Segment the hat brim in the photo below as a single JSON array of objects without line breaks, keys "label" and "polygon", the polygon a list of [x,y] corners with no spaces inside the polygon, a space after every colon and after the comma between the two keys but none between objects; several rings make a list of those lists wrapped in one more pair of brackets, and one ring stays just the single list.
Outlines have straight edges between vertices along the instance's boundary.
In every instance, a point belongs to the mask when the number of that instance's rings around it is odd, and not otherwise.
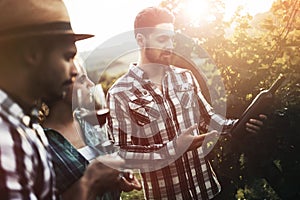
[{"label": "hat brim", "polygon": [[20,27],[8,30],[2,31],[0,31],[0,41],[6,40],[10,40],[14,39],[31,37],[40,36],[48,36],[50,37],[62,35],[68,35],[75,38],[73,39],[76,41],[82,40],[93,37],[95,36],[91,34],[80,34],[74,33],[69,22],[59,22],[57,23],[51,23],[39,25],[29,26]]},{"label": "hat brim", "polygon": [[93,37],[95,36],[91,34],[74,34],[75,41],[78,41],[86,39]]},{"label": "hat brim", "polygon": [[38,33],[34,33],[20,34],[8,35],[4,37],[0,37],[0,41],[4,41],[18,39],[33,37],[51,37],[64,36],[68,36],[73,37],[75,42],[78,41],[86,39],[93,37],[95,36],[91,34],[76,34],[72,32],[46,32],[42,33],[40,32]]}]

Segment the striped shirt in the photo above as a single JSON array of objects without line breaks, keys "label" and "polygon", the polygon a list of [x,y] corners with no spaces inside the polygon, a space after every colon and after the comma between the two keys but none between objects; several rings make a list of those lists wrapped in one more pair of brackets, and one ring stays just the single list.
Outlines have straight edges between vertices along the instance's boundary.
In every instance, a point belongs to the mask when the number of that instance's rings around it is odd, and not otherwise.
[{"label": "striped shirt", "polygon": [[[53,164],[56,176],[56,186],[59,194],[61,195],[65,192],[82,177],[90,161],[77,149],[60,133],[53,129],[46,128],[45,131],[47,137],[49,141],[50,146],[50,150],[53,160]],[[108,191],[97,197],[97,200],[107,200],[120,199],[120,193],[117,189],[113,191]],[[93,134],[89,133],[89,137],[95,137],[96,131],[89,123],[82,121],[80,122],[85,124],[84,128],[89,127],[89,130],[83,129],[90,132],[94,132]],[[96,151],[93,147],[85,146],[91,150],[94,157],[98,154],[105,154],[101,151]]]},{"label": "striped shirt", "polygon": [[30,117],[25,115],[20,107],[8,97],[6,93],[0,89],[0,132],[1,136],[0,145],[0,199],[56,199],[54,185],[55,180],[50,154],[48,151],[48,142],[43,130],[38,124],[30,124]]},{"label": "striped shirt", "polygon": [[53,160],[53,164],[56,176],[56,186],[59,194],[63,194],[65,192],[76,182],[82,177],[86,168],[89,162],[78,152],[76,148],[69,143],[67,139],[66,139],[58,132],[52,129],[44,129],[50,145],[50,150]]},{"label": "striped shirt", "polygon": [[143,180],[145,195],[147,199],[212,199],[220,190],[220,186],[208,160],[205,159],[205,148],[201,147],[196,150],[185,152],[176,148],[176,139],[182,132],[197,122],[199,128],[195,130],[193,134],[200,134],[208,131],[209,126],[212,126],[218,130],[224,131],[232,126],[235,121],[224,118],[214,113],[213,109],[204,98],[194,77],[190,71],[173,67],[166,67],[165,76],[162,81],[162,91],[156,87],[154,83],[149,79],[142,69],[132,64],[129,71],[114,84],[108,93],[108,97],[110,112],[110,116],[108,122],[108,128],[110,136],[115,140],[115,144],[120,146],[120,154],[132,167],[136,167],[140,169]]}]

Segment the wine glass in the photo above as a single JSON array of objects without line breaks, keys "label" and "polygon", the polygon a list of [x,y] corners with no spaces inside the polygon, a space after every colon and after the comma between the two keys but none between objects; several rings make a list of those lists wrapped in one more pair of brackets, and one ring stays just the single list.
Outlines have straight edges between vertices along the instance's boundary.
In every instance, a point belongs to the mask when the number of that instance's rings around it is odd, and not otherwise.
[{"label": "wine glass", "polygon": [[[96,85],[90,88],[90,96],[91,94],[90,104],[91,104],[88,109],[84,108],[85,107],[81,108],[82,113],[81,114],[82,119],[86,120],[88,122],[93,126],[100,125],[100,127],[103,127],[106,122],[106,119],[109,113],[109,109],[108,109],[104,92],[101,84],[96,84]],[[77,91],[78,99],[82,99],[80,92],[80,90]]]},{"label": "wine glass", "polygon": [[[111,140],[109,139],[107,131],[105,124],[106,124],[106,119],[109,113],[109,109],[108,109],[104,91],[101,84],[96,84],[96,85],[90,88],[91,99],[90,100],[92,106],[88,106],[89,108],[90,109],[86,109],[82,108],[81,111],[80,118],[87,122],[94,127],[94,129],[97,133],[98,134],[91,137],[98,137],[98,142],[100,142],[94,145],[96,149],[100,150],[101,152],[112,153],[116,150]],[[93,140],[90,138],[85,138],[88,140]],[[79,93],[78,92],[80,98],[81,95],[79,91]]]},{"label": "wine glass", "polygon": [[102,126],[105,124],[107,116],[108,116],[109,112],[109,110],[107,106],[107,102],[106,100],[105,93],[104,93],[102,85],[98,83],[92,89],[92,93],[94,98],[95,104],[95,108],[98,121],[101,127]]}]

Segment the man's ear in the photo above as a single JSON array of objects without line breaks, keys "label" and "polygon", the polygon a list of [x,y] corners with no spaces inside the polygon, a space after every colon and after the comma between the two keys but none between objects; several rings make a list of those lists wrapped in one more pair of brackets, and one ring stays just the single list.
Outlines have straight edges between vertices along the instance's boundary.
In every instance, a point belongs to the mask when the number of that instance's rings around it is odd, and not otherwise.
[{"label": "man's ear", "polygon": [[43,56],[44,52],[40,45],[34,42],[30,44],[22,49],[23,56],[24,62],[30,66],[39,66],[43,59]]},{"label": "man's ear", "polygon": [[143,48],[147,45],[145,45],[146,43],[146,39],[144,35],[140,33],[137,33],[136,38],[137,42],[139,46],[139,47]]}]

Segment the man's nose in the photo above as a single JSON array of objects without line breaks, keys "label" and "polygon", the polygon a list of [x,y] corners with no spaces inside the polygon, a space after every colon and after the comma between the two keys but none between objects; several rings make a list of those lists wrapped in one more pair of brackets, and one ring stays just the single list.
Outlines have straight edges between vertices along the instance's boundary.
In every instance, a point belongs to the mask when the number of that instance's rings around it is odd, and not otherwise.
[{"label": "man's nose", "polygon": [[71,78],[75,80],[78,75],[78,73],[76,69],[75,70],[71,70],[71,74],[70,72]]},{"label": "man's nose", "polygon": [[87,83],[88,87],[92,87],[95,86],[94,82],[93,82],[88,78],[87,77],[87,81],[88,85]]},{"label": "man's nose", "polygon": [[174,48],[174,43],[172,39],[169,39],[166,44],[166,48],[165,46],[166,50],[172,51]]},{"label": "man's nose", "polygon": [[71,69],[70,74],[72,78],[75,77],[79,76],[78,75],[78,72],[75,65],[74,60],[71,65]]}]

